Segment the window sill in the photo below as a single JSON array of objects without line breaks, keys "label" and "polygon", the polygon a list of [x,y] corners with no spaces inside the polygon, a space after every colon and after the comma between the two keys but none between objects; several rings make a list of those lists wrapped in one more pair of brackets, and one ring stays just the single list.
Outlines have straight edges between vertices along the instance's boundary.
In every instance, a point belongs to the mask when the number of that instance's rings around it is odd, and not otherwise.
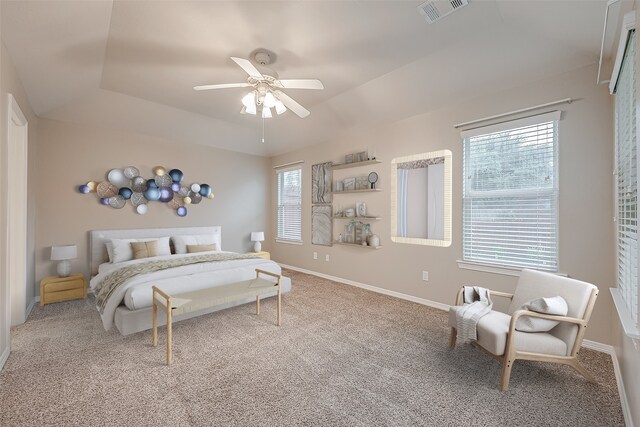
[{"label": "window sill", "polygon": [[[458,267],[461,269],[465,269],[509,276],[519,277],[521,272],[522,268],[518,267],[503,266],[492,264],[487,264],[476,262],[457,260]],[[550,272],[560,276],[568,277],[568,275],[556,272]]]},{"label": "window sill", "polygon": [[623,297],[618,288],[610,288],[610,291],[624,332],[629,338],[633,340],[636,349],[640,350],[640,327],[633,319],[631,314],[625,303]]},{"label": "window sill", "polygon": [[460,260],[457,260],[458,267],[461,269],[465,269],[484,272],[519,277],[522,268],[500,266]]},{"label": "window sill", "polygon": [[289,240],[275,239],[276,243],[281,243],[295,245],[303,245],[303,242],[301,241],[293,240]]}]

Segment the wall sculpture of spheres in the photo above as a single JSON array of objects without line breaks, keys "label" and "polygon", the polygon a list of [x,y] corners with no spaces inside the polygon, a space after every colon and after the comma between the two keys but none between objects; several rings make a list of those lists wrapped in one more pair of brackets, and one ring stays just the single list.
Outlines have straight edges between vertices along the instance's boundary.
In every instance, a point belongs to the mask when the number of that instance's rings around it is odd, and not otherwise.
[{"label": "wall sculpture of spheres", "polygon": [[103,181],[90,181],[77,187],[80,194],[96,193],[99,202],[103,205],[116,209],[121,209],[129,203],[140,216],[148,212],[148,203],[158,201],[165,204],[180,217],[184,217],[188,214],[185,205],[198,204],[204,199],[213,200],[214,196],[210,185],[202,183],[182,184],[184,177],[183,171],[176,169],[169,169],[158,165],[152,169],[154,177],[147,179],[142,177],[138,168],[131,166],[123,168],[115,168],[108,171]]}]

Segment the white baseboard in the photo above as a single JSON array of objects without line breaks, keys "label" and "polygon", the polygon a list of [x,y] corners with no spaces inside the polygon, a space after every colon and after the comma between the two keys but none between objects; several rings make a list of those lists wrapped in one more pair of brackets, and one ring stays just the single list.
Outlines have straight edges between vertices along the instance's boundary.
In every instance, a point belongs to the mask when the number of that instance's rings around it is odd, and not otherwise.
[{"label": "white baseboard", "polygon": [[280,263],[279,265],[284,268],[327,279],[340,283],[349,285],[386,295],[413,302],[448,312],[450,306],[446,304],[441,303],[426,299],[413,296],[358,282],[338,277],[296,267]]},{"label": "white baseboard", "polygon": [[10,347],[7,347],[4,351],[0,356],[0,371],[2,370],[9,356],[10,352]]},{"label": "white baseboard", "polygon": [[[445,311],[449,311],[450,305],[397,292],[334,276],[280,263],[281,267],[334,281],[340,283],[362,288],[374,292],[410,301]],[[589,340],[583,340],[582,347],[610,355],[613,365],[624,418],[627,427],[634,427],[631,416],[629,403],[627,397],[622,378],[620,368],[615,350],[613,346]]]},{"label": "white baseboard", "polygon": [[631,415],[629,402],[621,373],[620,367],[615,348],[612,346],[588,340],[583,340],[582,347],[609,354],[612,359],[613,366],[621,402],[622,411],[625,421],[626,427],[633,427],[633,421]]},{"label": "white baseboard", "polygon": [[26,309],[25,316],[25,322],[27,320],[36,302],[39,302],[39,297],[36,297],[32,299],[30,303]]}]

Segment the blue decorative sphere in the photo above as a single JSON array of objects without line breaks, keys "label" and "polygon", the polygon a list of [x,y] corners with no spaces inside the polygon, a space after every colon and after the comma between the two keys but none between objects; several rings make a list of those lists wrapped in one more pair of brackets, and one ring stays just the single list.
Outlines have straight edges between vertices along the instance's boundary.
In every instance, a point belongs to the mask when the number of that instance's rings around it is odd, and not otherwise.
[{"label": "blue decorative sphere", "polygon": [[148,180],[147,181],[147,188],[158,188],[158,186],[155,181],[155,179],[150,179]]},{"label": "blue decorative sphere", "polygon": [[166,203],[172,200],[174,195],[173,190],[169,187],[161,187],[159,188],[160,194],[160,201]]},{"label": "blue decorative sphere", "polygon": [[120,188],[118,193],[126,200],[129,200],[131,197],[133,193],[133,192],[130,188],[126,187],[121,187],[123,188]]},{"label": "blue decorative sphere", "polygon": [[177,215],[181,217],[185,217],[187,215],[187,211],[186,207],[182,206],[180,206],[177,210]]},{"label": "blue decorative sphere", "polygon": [[80,185],[78,188],[79,192],[83,194],[86,194],[90,192],[90,187],[88,185],[84,184],[85,185]]},{"label": "blue decorative sphere", "polygon": [[183,172],[178,169],[173,169],[169,171],[169,175],[174,183],[179,183],[182,181],[184,174],[183,176]]},{"label": "blue decorative sphere", "polygon": [[211,193],[211,187],[207,184],[202,184],[200,187],[199,194],[204,197],[208,197]]},{"label": "blue decorative sphere", "polygon": [[179,183],[175,182],[171,184],[171,189],[175,192],[179,191],[181,187]]},{"label": "blue decorative sphere", "polygon": [[109,202],[109,198],[101,198],[100,201],[102,205],[107,205],[107,207],[110,203]]},{"label": "blue decorative sphere", "polygon": [[152,201],[156,201],[160,199],[161,194],[159,189],[158,188],[150,187],[144,192],[144,196],[147,200]]}]

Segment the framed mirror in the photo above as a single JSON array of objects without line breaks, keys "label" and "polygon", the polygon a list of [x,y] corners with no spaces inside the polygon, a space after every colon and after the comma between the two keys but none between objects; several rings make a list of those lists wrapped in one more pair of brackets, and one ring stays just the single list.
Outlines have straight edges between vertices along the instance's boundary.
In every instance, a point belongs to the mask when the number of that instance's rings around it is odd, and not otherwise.
[{"label": "framed mirror", "polygon": [[448,150],[437,151],[395,158],[391,162],[391,238],[393,242],[400,243],[446,247],[451,246],[452,153]]}]

